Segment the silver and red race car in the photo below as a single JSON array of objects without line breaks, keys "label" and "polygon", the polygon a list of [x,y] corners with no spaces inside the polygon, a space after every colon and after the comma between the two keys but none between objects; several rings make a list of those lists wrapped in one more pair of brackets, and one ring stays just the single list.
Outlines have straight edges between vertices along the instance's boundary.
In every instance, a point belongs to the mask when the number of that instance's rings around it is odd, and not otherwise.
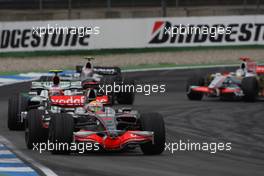
[{"label": "silver and red race car", "polygon": [[[132,91],[116,91],[116,86],[120,87],[124,86],[133,87],[135,83],[134,80],[129,79],[122,75],[121,70],[119,67],[112,67],[93,66],[92,62],[91,61],[95,59],[92,57],[86,57],[88,58],[84,58],[84,59],[89,61],[83,66],[79,65],[76,66],[76,73],[80,73],[79,78],[81,82],[82,88],[86,90],[89,89],[93,89],[93,92],[96,94],[97,100],[106,105],[114,105],[115,103],[122,104],[132,105],[134,101],[135,97],[135,93]],[[111,88],[111,91],[107,91],[105,87]]]},{"label": "silver and red race car", "polygon": [[188,79],[186,89],[186,94],[189,100],[201,100],[204,95],[211,97],[219,97],[223,100],[240,99],[251,102],[256,100],[260,96],[264,96],[264,66],[259,66],[253,61],[250,58],[244,57],[239,58],[242,62],[239,68],[235,72],[217,73],[212,74],[206,77],[206,78],[195,75]]},{"label": "silver and red race car", "polygon": [[74,143],[90,143],[97,144],[101,150],[110,151],[117,151],[129,148],[134,148],[139,146],[144,154],[151,155],[160,154],[163,152],[165,145],[165,128],[163,118],[159,113],[140,113],[129,108],[115,109],[109,107],[105,107],[101,102],[80,96],[68,96],[64,95],[60,96],[54,95],[56,96],[50,96],[48,104],[44,108],[46,109],[33,109],[29,111],[25,122],[26,126],[25,134],[26,144],[29,149],[33,148],[34,144],[49,142],[57,146],[62,145],[68,147],[60,148],[56,148],[51,151],[54,154],[63,154],[73,152],[69,147]]}]

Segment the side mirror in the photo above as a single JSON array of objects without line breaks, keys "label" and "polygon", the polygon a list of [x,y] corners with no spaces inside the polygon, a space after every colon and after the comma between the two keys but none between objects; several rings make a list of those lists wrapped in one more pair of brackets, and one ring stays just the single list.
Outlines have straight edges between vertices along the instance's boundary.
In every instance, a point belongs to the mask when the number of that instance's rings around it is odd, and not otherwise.
[{"label": "side mirror", "polygon": [[48,90],[42,90],[40,94],[41,97],[48,98]]}]

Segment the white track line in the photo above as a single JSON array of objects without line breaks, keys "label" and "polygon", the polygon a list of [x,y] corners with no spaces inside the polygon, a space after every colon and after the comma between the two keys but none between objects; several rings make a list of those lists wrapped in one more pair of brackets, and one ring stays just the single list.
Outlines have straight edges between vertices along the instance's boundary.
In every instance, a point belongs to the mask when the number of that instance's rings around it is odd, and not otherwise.
[{"label": "white track line", "polygon": [[15,80],[12,82],[1,82],[0,84],[0,88],[2,86],[13,85],[14,84],[28,82],[33,81],[38,79],[39,78],[35,78],[33,79],[23,80],[15,81]]},{"label": "white track line", "polygon": [[3,163],[23,163],[23,161],[17,158],[12,158],[8,159],[10,158],[6,159],[7,158],[3,159],[0,159],[0,164]]},{"label": "white track line", "polygon": [[[216,68],[231,67],[238,66],[238,64],[229,64],[227,65],[208,65],[202,66],[204,65],[190,66],[180,66],[170,67],[152,68],[148,68],[130,69],[125,69],[121,71],[123,72],[139,72],[156,71],[164,71],[173,70],[196,69],[212,68]],[[31,78],[32,79],[27,80],[23,80],[11,82],[2,82],[0,85],[1,86],[10,85],[18,83],[27,82],[37,80],[40,76],[45,75],[50,75],[47,73],[35,72],[31,72],[29,73],[22,73],[18,75],[22,76],[27,77],[27,76]]]},{"label": "white track line", "polygon": [[12,149],[13,152],[17,155],[36,168],[40,170],[44,174],[48,176],[57,176],[57,174],[50,169],[43,165],[39,163],[33,159],[23,153],[19,150],[7,139],[0,135],[0,143],[4,144],[5,145],[9,148]]},{"label": "white track line", "polygon": [[8,150],[0,150],[0,155],[9,154],[14,154]]},{"label": "white track line", "polygon": [[0,172],[36,172],[34,170],[29,167],[0,167]]}]

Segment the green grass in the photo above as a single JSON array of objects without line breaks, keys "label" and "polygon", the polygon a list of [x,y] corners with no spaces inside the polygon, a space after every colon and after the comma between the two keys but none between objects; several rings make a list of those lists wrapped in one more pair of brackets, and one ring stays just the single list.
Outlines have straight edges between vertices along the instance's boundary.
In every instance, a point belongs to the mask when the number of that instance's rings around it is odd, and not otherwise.
[{"label": "green grass", "polygon": [[[264,49],[264,45],[247,45],[245,46],[222,46],[200,47],[181,47],[175,48],[177,47],[156,48],[126,49],[116,49],[94,50],[78,50],[56,51],[46,51],[24,52],[18,52],[0,53],[0,59],[2,59],[10,57],[25,58],[30,57],[37,57],[35,56],[42,57],[57,56],[61,56],[80,55],[78,56],[87,55],[101,55],[118,54],[135,53],[133,54],[141,53],[164,52],[173,52],[192,51],[209,50],[214,49],[218,50],[227,49],[233,50],[240,49]],[[207,63],[193,64],[185,65],[183,64],[179,65],[170,63],[150,64],[145,64],[129,66],[124,67],[121,69],[134,69],[155,68],[173,67],[192,66],[210,66],[215,65],[232,64],[236,64],[240,62],[239,61],[235,62],[234,61],[230,62],[223,61],[225,62],[211,63]],[[12,75],[21,73],[22,72],[14,71],[9,71],[7,72],[0,72],[0,75]],[[36,70],[25,71],[22,73],[33,72],[47,72],[47,70],[40,70],[36,69]],[[76,69],[74,68],[64,68],[67,69]]]},{"label": "green grass", "polygon": [[9,72],[0,72],[1,77],[2,76],[7,75],[14,75],[19,74],[19,72],[11,71]]},{"label": "green grass", "polygon": [[[146,69],[151,68],[149,69],[161,68],[165,68],[186,67],[199,67],[203,66],[204,67],[208,66],[208,67],[216,65],[233,65],[238,64],[238,62],[236,63],[232,62],[234,63],[229,62],[231,63],[219,63],[215,64],[211,63],[205,64],[176,64],[170,63],[152,64],[142,64],[134,66],[131,66],[121,67],[122,70],[126,70],[141,69]],[[14,75],[22,73],[37,72],[47,72],[50,70],[30,70],[32,71],[18,72],[14,71],[6,72],[0,72],[0,74],[1,76],[6,75]],[[74,70],[74,68],[66,68],[63,70]]]},{"label": "green grass", "polygon": [[93,50],[75,50],[55,51],[44,51],[24,52],[12,52],[0,53],[0,58],[13,57],[23,58],[30,57],[39,57],[58,56],[62,56],[81,55],[79,56],[89,55],[94,56],[99,55],[120,54],[135,53],[133,54],[141,53],[162,52],[172,52],[191,51],[195,51],[204,50],[215,49],[219,50],[224,49],[228,49],[232,50],[237,49],[264,49],[264,45],[247,45],[243,46],[214,46],[194,47],[174,47],[154,48],[146,48],[126,49],[113,49]]}]

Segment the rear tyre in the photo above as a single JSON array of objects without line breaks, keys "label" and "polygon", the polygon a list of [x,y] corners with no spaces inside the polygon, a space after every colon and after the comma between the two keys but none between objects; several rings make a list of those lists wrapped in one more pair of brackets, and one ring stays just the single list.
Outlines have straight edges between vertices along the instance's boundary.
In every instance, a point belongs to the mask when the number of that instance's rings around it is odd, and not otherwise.
[{"label": "rear tyre", "polygon": [[82,73],[83,66],[81,65],[76,65],[75,69],[76,73]]},{"label": "rear tyre", "polygon": [[[117,101],[119,104],[132,105],[133,105],[135,97],[135,93],[133,91],[129,90],[125,90],[124,92],[119,92],[117,96],[119,97],[117,97]],[[124,81],[122,85],[125,85],[123,86],[127,85],[128,87],[132,86],[133,87],[135,86],[135,82],[132,80],[128,80]],[[134,89],[135,88],[131,89],[134,90]]]},{"label": "rear tyre", "polygon": [[69,154],[70,152],[70,145],[73,141],[74,121],[72,116],[68,114],[53,114],[52,117],[50,127],[50,131],[49,135],[51,142],[57,146],[61,145],[60,146],[59,148],[53,148],[55,149],[50,152],[53,154]]},{"label": "rear tyre", "polygon": [[25,141],[28,149],[32,149],[34,145],[32,144],[42,143],[47,141],[48,137],[48,129],[44,128],[42,125],[42,116],[44,115],[44,111],[43,110],[33,109],[28,112],[27,118],[25,121]]},{"label": "rear tyre", "polygon": [[244,94],[244,98],[243,96],[244,101],[249,102],[253,102],[257,99],[259,90],[259,87],[257,79],[254,77],[247,77],[243,78],[243,79],[241,83],[242,90]]},{"label": "rear tyre", "polygon": [[156,155],[160,154],[164,151],[165,145],[165,127],[163,117],[158,113],[144,113],[146,114],[142,114],[140,118],[141,124],[141,130],[146,131],[150,131],[154,132],[154,139],[153,143],[151,142],[145,143],[140,145],[142,152],[146,155]]},{"label": "rear tyre", "polygon": [[21,95],[15,95],[10,98],[8,104],[8,119],[7,123],[9,130],[24,130],[24,124],[21,120],[21,118],[20,114],[22,111],[26,111],[27,107],[27,101],[26,97],[25,97]]},{"label": "rear tyre", "polygon": [[186,94],[189,100],[202,100],[204,93],[198,92],[194,92],[196,91],[191,90],[191,86],[204,86],[205,84],[204,79],[201,77],[194,76],[194,77],[189,78],[187,81],[186,90]]}]

